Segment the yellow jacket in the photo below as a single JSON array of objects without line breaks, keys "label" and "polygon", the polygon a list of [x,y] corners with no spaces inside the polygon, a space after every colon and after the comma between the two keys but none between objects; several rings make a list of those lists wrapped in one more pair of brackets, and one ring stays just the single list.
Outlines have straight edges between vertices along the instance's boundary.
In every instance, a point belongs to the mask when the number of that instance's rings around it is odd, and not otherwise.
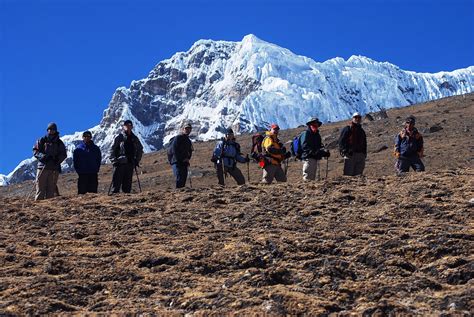
[{"label": "yellow jacket", "polygon": [[262,143],[262,147],[263,153],[268,160],[269,160],[271,164],[275,165],[279,165],[285,158],[285,153],[282,153],[283,144],[280,142],[276,135],[273,134],[269,131],[266,132],[266,136],[264,139]]}]

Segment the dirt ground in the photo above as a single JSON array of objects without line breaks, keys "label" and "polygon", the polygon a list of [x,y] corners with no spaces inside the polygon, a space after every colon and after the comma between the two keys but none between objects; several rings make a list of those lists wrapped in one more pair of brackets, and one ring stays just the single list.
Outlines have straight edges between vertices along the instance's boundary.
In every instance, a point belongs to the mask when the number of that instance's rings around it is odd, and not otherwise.
[{"label": "dirt ground", "polygon": [[[333,149],[329,163],[328,179],[307,183],[301,181],[301,162],[290,162],[288,184],[258,185],[261,175],[255,164],[249,165],[251,183],[240,187],[228,180],[226,188],[219,187],[209,157],[215,142],[195,143],[196,154],[192,162],[192,187],[174,191],[172,177],[163,152],[145,155],[140,174],[143,193],[106,196],[110,178],[110,166],[102,168],[99,194],[75,195],[76,177],[74,173],[62,174],[60,182],[61,197],[35,203],[25,198],[31,190],[31,181],[0,189],[0,315],[31,315],[65,313],[136,313],[182,315],[216,315],[229,314],[252,315],[350,315],[468,315],[473,311],[474,239],[473,203],[469,201],[474,198],[473,137],[474,94],[462,97],[447,98],[419,106],[387,111],[388,117],[364,122],[364,128],[368,134],[369,154],[365,177],[342,177],[342,160]],[[427,172],[399,177],[393,172],[392,141],[406,116],[413,113],[418,118],[417,125],[424,136]],[[322,135],[331,148],[345,123],[323,124]],[[282,140],[289,140],[302,129],[283,131]],[[249,149],[250,136],[239,136],[243,149]],[[325,160],[321,165],[321,176],[325,176]],[[241,165],[243,172],[247,177],[247,165]]]}]

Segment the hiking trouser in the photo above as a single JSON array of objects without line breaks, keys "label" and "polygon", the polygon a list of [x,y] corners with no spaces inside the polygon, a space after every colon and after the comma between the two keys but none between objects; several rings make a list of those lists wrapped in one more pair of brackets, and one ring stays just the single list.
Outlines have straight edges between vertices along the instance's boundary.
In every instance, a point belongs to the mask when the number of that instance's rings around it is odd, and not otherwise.
[{"label": "hiking trouser", "polygon": [[[239,186],[245,184],[245,179],[240,169],[236,167],[229,167],[225,166],[225,172],[232,176]],[[224,175],[221,164],[216,164],[217,175],[218,179],[219,185],[225,185],[224,179]]]},{"label": "hiking trouser", "polygon": [[134,165],[130,163],[125,164],[121,164],[116,166],[112,177],[112,193],[119,193],[120,189],[125,193],[131,193],[133,175],[134,171]]},{"label": "hiking trouser", "polygon": [[314,180],[316,179],[316,175],[318,162],[316,159],[312,158],[308,158],[308,159],[303,160],[303,180],[307,181],[308,180]]},{"label": "hiking trouser", "polygon": [[399,173],[400,172],[408,172],[410,168],[411,167],[412,167],[414,171],[418,172],[425,171],[425,167],[423,163],[419,157],[415,156],[416,157],[401,157],[399,158],[397,164]]},{"label": "hiking trouser", "polygon": [[287,178],[280,164],[276,165],[272,164],[268,164],[263,168],[263,172],[262,183],[271,184],[273,180],[274,179],[279,182],[286,182]]},{"label": "hiking trouser", "polygon": [[187,179],[188,170],[188,166],[187,165],[183,165],[173,164],[172,166],[173,172],[175,176],[176,180],[176,188],[180,188],[185,187]]},{"label": "hiking trouser", "polygon": [[346,158],[344,160],[344,170],[343,174],[345,175],[352,176],[362,175],[365,167],[365,164],[366,154],[362,153],[353,153],[352,157]]},{"label": "hiking trouser", "polygon": [[36,191],[35,200],[41,200],[51,198],[60,194],[57,191],[57,183],[59,175],[59,171],[55,170],[41,169],[37,169],[36,184]]},{"label": "hiking trouser", "polygon": [[78,190],[78,194],[95,193],[99,192],[98,191],[98,174],[96,173],[93,173],[89,174],[78,174],[78,184],[77,182]]}]

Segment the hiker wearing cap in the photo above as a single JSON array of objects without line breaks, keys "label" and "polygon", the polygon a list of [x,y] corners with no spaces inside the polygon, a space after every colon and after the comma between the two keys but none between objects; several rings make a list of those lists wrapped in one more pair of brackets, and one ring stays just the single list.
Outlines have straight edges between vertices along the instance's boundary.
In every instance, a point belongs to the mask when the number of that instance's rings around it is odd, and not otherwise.
[{"label": "hiker wearing cap", "polygon": [[274,179],[279,182],[286,182],[287,180],[286,174],[282,168],[281,163],[287,158],[291,157],[291,153],[285,148],[278,138],[278,134],[280,129],[277,124],[272,124],[270,131],[267,131],[264,139],[262,143],[262,150],[264,157],[264,163],[263,170],[262,183],[271,184]]},{"label": "hiker wearing cap", "polygon": [[110,153],[109,158],[114,167],[112,179],[112,193],[118,193],[121,188],[124,193],[130,193],[131,191],[133,174],[135,168],[139,166],[143,153],[143,147],[138,137],[132,132],[133,124],[131,120],[124,120],[122,127],[122,132],[115,137]]},{"label": "hiker wearing cap", "polygon": [[323,148],[321,137],[319,132],[319,128],[323,123],[316,117],[311,117],[306,124],[308,128],[301,135],[299,141],[301,145],[301,159],[303,162],[303,180],[316,180],[317,164],[318,160],[320,160],[324,157],[329,158],[330,152]]},{"label": "hiker wearing cap", "polygon": [[244,163],[250,162],[248,157],[243,157],[240,151],[240,145],[235,140],[234,134],[233,130],[230,128],[226,130],[226,135],[217,143],[212,156],[211,161],[215,163],[219,185],[225,186],[224,178],[224,174],[228,174],[232,176],[239,186],[245,184],[245,179],[241,171],[237,166],[237,162]]},{"label": "hiker wearing cap", "polygon": [[414,116],[409,116],[405,121],[405,126],[395,138],[395,143],[394,154],[397,158],[396,168],[398,172],[408,172],[411,166],[417,172],[426,170],[421,159],[423,156],[423,137],[415,127],[416,120]]},{"label": "hiker wearing cap", "polygon": [[59,175],[61,171],[61,164],[67,156],[65,145],[59,137],[59,133],[57,130],[57,125],[54,123],[50,123],[47,128],[47,135],[38,140],[35,144],[33,150],[34,157],[38,160],[36,180],[36,191],[35,200],[47,199],[59,195],[57,188],[57,183]]},{"label": "hiker wearing cap", "polygon": [[180,134],[174,137],[169,148],[168,153],[168,158],[169,162],[172,166],[173,172],[175,176],[176,180],[176,188],[181,188],[185,186],[187,179],[188,173],[188,169],[190,164],[190,160],[192,156],[193,148],[192,143],[189,137],[192,130],[192,125],[188,122],[183,125],[183,126]]},{"label": "hiker wearing cap", "polygon": [[95,145],[92,139],[92,133],[89,131],[85,131],[82,135],[82,141],[78,144],[73,152],[73,165],[78,175],[78,181],[77,186],[78,190],[78,194],[94,193],[98,193],[98,173],[101,165],[102,155],[99,147]]},{"label": "hiker wearing cap", "polygon": [[365,132],[361,125],[362,118],[359,112],[354,112],[351,123],[342,130],[339,139],[339,148],[341,156],[344,158],[344,170],[343,174],[350,176],[362,175],[365,167],[365,162],[367,155],[367,141]]}]

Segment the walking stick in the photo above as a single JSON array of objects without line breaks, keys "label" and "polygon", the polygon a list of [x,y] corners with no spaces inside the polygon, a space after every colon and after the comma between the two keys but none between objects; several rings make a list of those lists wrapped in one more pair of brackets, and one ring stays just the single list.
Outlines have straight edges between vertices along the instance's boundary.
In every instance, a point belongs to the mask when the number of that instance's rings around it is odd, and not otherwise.
[{"label": "walking stick", "polygon": [[[248,183],[250,183],[250,173],[249,166],[249,162],[247,159],[247,169]],[[248,160],[248,155],[247,158]]]},{"label": "walking stick", "polygon": [[320,160],[317,160],[317,180],[320,181]]},{"label": "walking stick", "polygon": [[37,177],[35,179],[32,190],[30,191],[26,197],[25,201],[22,206],[22,210],[24,208],[24,204],[28,201],[31,195],[35,190],[41,176],[44,170],[44,167],[39,173]]},{"label": "walking stick", "polygon": [[325,178],[327,181],[328,177],[328,166],[329,162],[328,164],[329,160],[329,157],[327,157],[326,160],[327,161],[326,166],[326,173]]},{"label": "walking stick", "polygon": [[285,159],[284,163],[285,167],[284,173],[285,171],[285,176],[287,176],[288,170],[288,162],[289,164],[288,159],[289,158]]},{"label": "walking stick", "polygon": [[112,195],[111,194],[110,192],[113,184],[113,178],[115,171],[116,167],[114,166],[113,165],[112,174],[112,178],[108,191],[108,196]]},{"label": "walking stick", "polygon": [[190,186],[191,189],[192,187],[192,174],[191,169],[188,169],[188,175]]},{"label": "walking stick", "polygon": [[137,167],[136,165],[135,168],[135,173],[136,175],[139,188],[139,192],[141,193],[142,192],[141,185],[138,174]]}]

